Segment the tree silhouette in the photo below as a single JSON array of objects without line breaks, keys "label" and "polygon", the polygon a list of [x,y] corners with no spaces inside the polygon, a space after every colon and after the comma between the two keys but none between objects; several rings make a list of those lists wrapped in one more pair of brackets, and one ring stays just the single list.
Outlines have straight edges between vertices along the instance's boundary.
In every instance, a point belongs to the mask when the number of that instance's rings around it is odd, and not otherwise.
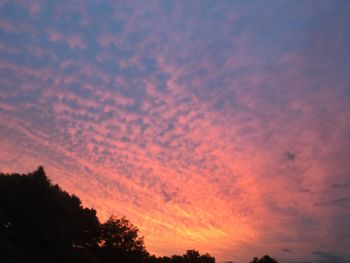
[{"label": "tree silhouette", "polygon": [[139,231],[137,227],[133,225],[124,217],[120,218],[116,218],[115,216],[111,216],[105,223],[100,225],[100,237],[99,242],[100,250],[100,254],[106,262],[111,262],[118,259],[120,263],[121,262],[143,262],[149,255],[145,248],[143,238],[138,236]]},{"label": "tree silhouette", "polygon": [[200,253],[198,251],[194,250],[187,250],[186,254],[183,256],[184,260],[184,262],[189,263],[215,263],[215,259],[208,254],[200,255]]},{"label": "tree silhouette", "polygon": [[189,262],[193,263],[198,262],[200,255],[198,251],[194,250],[187,250],[185,255],[184,256],[185,262]]},{"label": "tree silhouette", "polygon": [[259,259],[260,258],[254,257],[253,260],[249,263],[279,263],[276,260],[267,255],[264,255],[263,257]]},{"label": "tree silhouette", "polygon": [[80,199],[63,191],[56,185],[52,185],[46,176],[42,167],[39,167],[37,171],[27,175],[18,175],[20,174],[8,175],[0,174],[0,247],[3,256],[11,262],[67,262],[74,258],[78,251],[87,250],[97,246],[97,240],[99,228],[99,222],[96,216],[96,211],[92,209],[83,208]]},{"label": "tree silhouette", "polygon": [[139,231],[137,227],[133,225],[124,217],[120,218],[114,217],[116,216],[111,216],[105,223],[101,225],[100,240],[100,247],[110,247],[116,249],[120,249],[128,252],[137,251],[141,252],[145,252],[144,242],[143,241],[143,237],[139,237],[138,234]]},{"label": "tree silhouette", "polygon": [[167,263],[215,263],[215,258],[211,256],[208,254],[201,255],[198,251],[194,250],[187,250],[186,254],[182,255],[183,256],[178,255],[174,255],[171,257],[169,257],[153,258],[152,261],[148,261],[148,262]]}]

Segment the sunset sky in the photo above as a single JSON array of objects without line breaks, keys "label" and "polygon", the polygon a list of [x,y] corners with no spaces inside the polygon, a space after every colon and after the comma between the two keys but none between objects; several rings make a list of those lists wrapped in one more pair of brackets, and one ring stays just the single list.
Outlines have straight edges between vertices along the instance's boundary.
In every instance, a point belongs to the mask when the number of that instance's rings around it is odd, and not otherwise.
[{"label": "sunset sky", "polygon": [[144,1],[64,0],[58,1],[0,0],[0,172],[30,172],[43,165],[50,179],[66,190],[79,196],[85,206],[95,208],[102,222],[110,215],[125,216],[139,228],[149,251],[157,255],[183,254],[187,248],[214,255],[219,263],[228,259],[238,263],[246,263],[254,256],[271,255],[281,262],[350,263],[350,1],[333,0],[327,1]]}]

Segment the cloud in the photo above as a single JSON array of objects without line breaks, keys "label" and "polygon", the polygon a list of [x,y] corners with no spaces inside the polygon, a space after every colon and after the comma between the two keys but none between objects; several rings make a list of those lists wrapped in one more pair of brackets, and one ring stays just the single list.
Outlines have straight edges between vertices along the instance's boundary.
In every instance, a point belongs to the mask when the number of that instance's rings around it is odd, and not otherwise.
[{"label": "cloud", "polygon": [[296,155],[295,154],[288,151],[286,151],[285,154],[286,155],[286,159],[290,161],[294,161],[296,157]]},{"label": "cloud", "polygon": [[287,248],[283,248],[282,251],[286,253],[293,253],[293,251]]},{"label": "cloud", "polygon": [[53,30],[49,30],[48,33],[48,37],[49,41],[54,42],[63,42],[67,43],[70,48],[74,50],[74,49],[79,48],[77,49],[82,49],[86,48],[86,46],[84,42],[80,36],[79,35],[75,35],[65,36],[61,33]]},{"label": "cloud", "polygon": [[317,255],[318,261],[316,262],[328,262],[341,263],[350,262],[350,260],[349,258],[345,258],[341,256],[336,253],[321,251],[316,251],[311,254],[314,254],[316,257]]}]

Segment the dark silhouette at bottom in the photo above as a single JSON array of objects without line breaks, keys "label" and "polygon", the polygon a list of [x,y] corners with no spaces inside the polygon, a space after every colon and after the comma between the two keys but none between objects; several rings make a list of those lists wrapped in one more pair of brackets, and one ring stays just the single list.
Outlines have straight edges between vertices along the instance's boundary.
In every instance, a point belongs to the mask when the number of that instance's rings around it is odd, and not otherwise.
[{"label": "dark silhouette at bottom", "polygon": [[263,256],[263,257],[259,259],[260,258],[254,257],[253,260],[249,263],[279,263],[276,260],[267,255]]},{"label": "dark silhouette at bottom", "polygon": [[[94,209],[84,208],[79,198],[64,191],[57,185],[53,185],[46,176],[43,168],[39,167],[35,172],[24,175],[18,174],[0,174],[0,263],[42,263],[46,262],[61,263],[162,263],[215,263],[215,258],[207,254],[201,255],[197,250],[189,250],[182,256],[176,255],[169,257],[157,257],[148,253],[144,245],[143,237],[140,237],[138,228],[129,222],[125,217],[119,218],[112,216],[104,223],[100,223]],[[262,259],[254,258],[251,263],[276,263],[277,261],[265,255]]]}]

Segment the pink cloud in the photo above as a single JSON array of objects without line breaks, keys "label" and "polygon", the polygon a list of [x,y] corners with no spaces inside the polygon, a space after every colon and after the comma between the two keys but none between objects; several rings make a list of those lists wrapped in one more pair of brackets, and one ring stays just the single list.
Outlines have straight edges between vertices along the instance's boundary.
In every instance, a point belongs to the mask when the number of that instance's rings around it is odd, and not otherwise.
[{"label": "pink cloud", "polygon": [[0,28],[6,31],[17,33],[19,31],[16,28],[16,27],[12,22],[4,20],[0,20]]},{"label": "pink cloud", "polygon": [[76,35],[72,35],[67,38],[67,41],[71,49],[74,49],[79,48],[77,49],[82,49],[86,48],[86,46],[84,42],[80,36]]},{"label": "pink cloud", "polygon": [[73,35],[65,36],[61,33],[57,31],[53,30],[48,30],[48,37],[49,41],[54,42],[65,42],[72,50],[77,49],[82,49],[86,48],[86,46],[82,38],[78,35]]},{"label": "pink cloud", "polygon": [[49,41],[54,42],[58,42],[63,40],[63,36],[62,34],[58,32],[53,30],[49,30],[48,33],[48,35]]},{"label": "pink cloud", "polygon": [[32,2],[34,1],[16,0],[15,0],[16,4],[26,9],[30,15],[34,17],[35,19],[41,13],[43,4],[43,1],[39,0],[39,1]]},{"label": "pink cloud", "polygon": [[20,53],[20,50],[18,48],[9,46],[4,44],[0,43],[0,50],[7,53],[14,53],[12,54]]}]

